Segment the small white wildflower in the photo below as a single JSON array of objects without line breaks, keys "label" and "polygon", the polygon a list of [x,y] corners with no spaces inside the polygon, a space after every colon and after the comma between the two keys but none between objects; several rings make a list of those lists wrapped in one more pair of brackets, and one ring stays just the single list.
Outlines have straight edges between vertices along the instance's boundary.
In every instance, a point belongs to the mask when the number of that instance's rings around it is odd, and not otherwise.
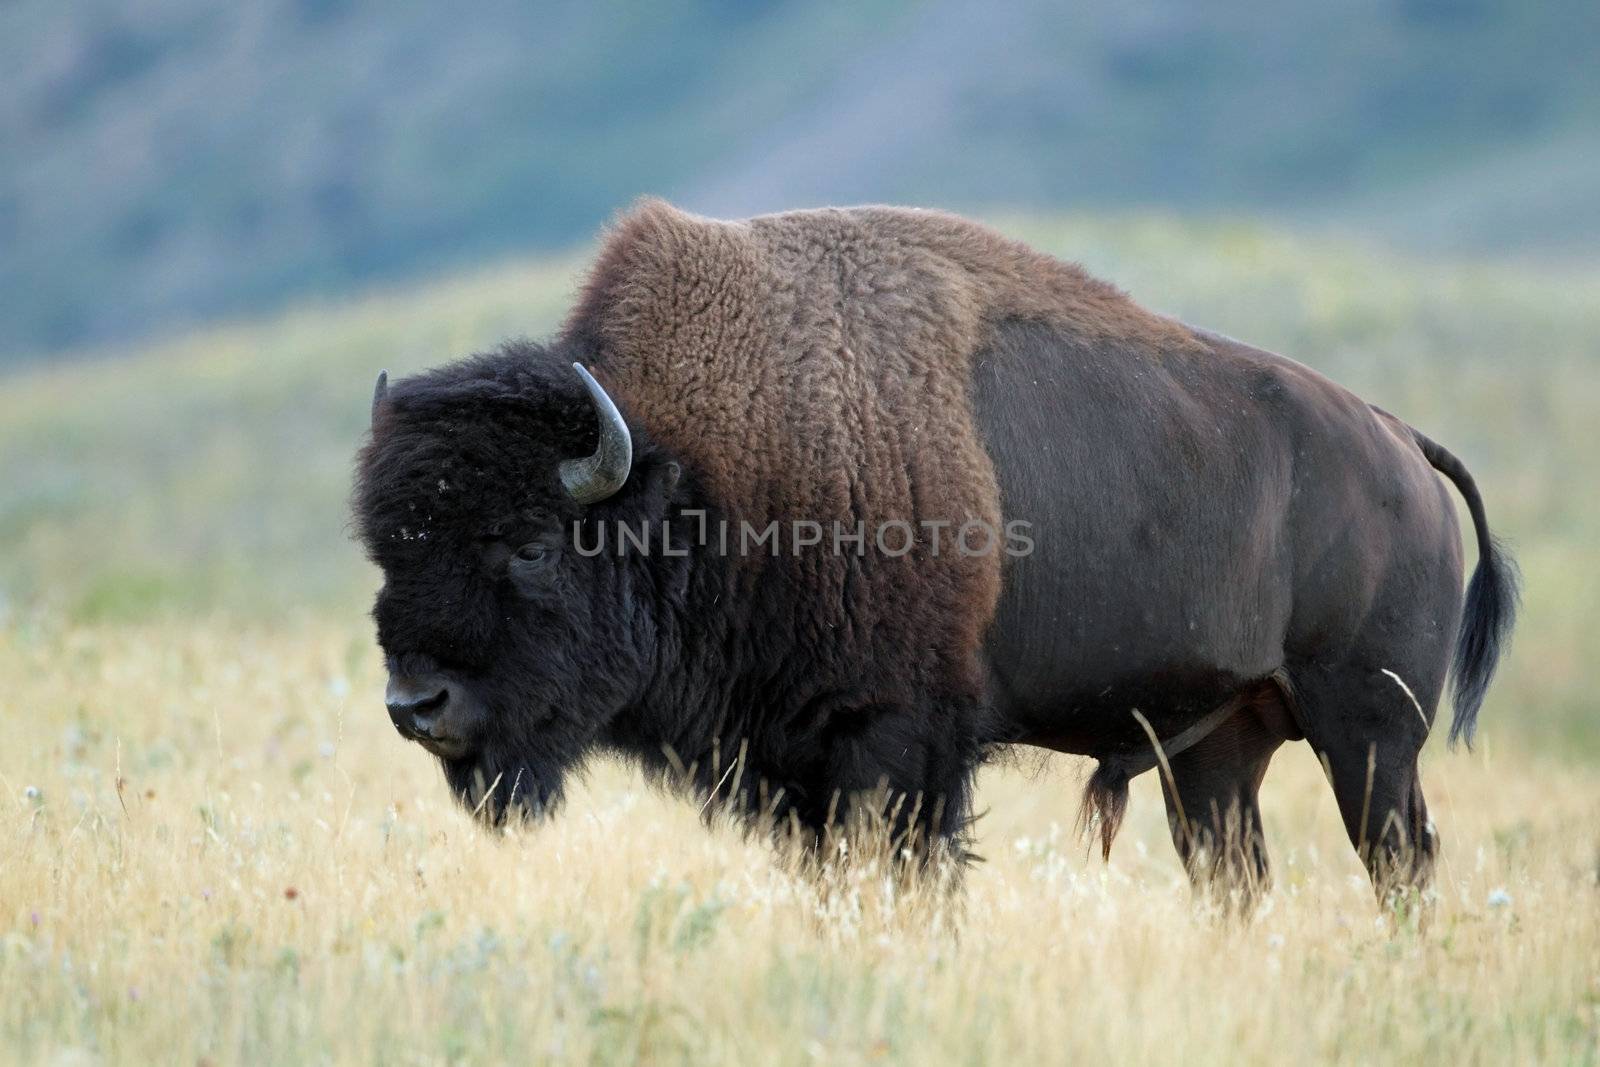
[{"label": "small white wildflower", "polygon": [[1502,887],[1497,887],[1488,893],[1487,903],[1490,908],[1500,908],[1509,907],[1512,903],[1512,896]]},{"label": "small white wildflower", "polygon": [[334,699],[341,699],[347,697],[350,691],[350,683],[344,676],[339,675],[331,678],[328,682],[328,692]]},{"label": "small white wildflower", "polygon": [[319,756],[325,759],[330,759],[335,755],[336,747],[333,742],[325,740],[319,744],[318,749]]},{"label": "small white wildflower", "polygon": [[1267,947],[1274,950],[1282,948],[1285,942],[1283,935],[1274,932],[1267,937]]},{"label": "small white wildflower", "polygon": [[1014,842],[1014,848],[1020,853],[1025,853],[1030,850],[1031,844],[1029,838],[1025,837],[1019,837]]},{"label": "small white wildflower", "polygon": [[24,788],[23,795],[24,799],[30,802],[36,802],[41,798],[42,793],[36,786],[30,785]]}]

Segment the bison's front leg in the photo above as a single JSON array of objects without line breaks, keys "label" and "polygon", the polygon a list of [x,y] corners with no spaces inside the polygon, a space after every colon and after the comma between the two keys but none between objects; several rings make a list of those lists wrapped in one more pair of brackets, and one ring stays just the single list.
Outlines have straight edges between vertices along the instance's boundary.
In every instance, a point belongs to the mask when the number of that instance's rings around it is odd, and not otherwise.
[{"label": "bison's front leg", "polygon": [[975,727],[977,710],[945,706],[934,712],[910,707],[876,705],[835,713],[825,729],[821,781],[806,792],[813,798],[800,818],[825,837],[842,832],[859,839],[864,835],[890,848],[895,856],[914,859],[918,867],[945,855],[964,860],[970,816],[972,782],[982,749]]}]

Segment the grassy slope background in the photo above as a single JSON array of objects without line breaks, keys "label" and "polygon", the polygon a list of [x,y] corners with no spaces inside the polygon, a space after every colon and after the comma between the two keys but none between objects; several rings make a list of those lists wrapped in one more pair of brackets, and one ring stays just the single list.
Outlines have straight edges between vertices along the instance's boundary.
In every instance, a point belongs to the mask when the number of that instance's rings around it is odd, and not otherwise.
[{"label": "grassy slope background", "polygon": [[726,217],[805,204],[890,200],[955,207],[1174,204],[1187,210],[1244,209],[1299,221],[1342,220],[1428,247],[1590,255],[1600,229],[1600,68],[1592,61],[1600,10],[1588,0],[1317,0],[1071,5],[1042,0],[829,0],[667,0],[622,8],[565,1],[475,4],[471,15],[415,0],[264,0],[241,6],[194,0],[15,0],[0,10],[0,295],[0,360],[278,305],[285,300],[582,240],[617,204],[646,191],[665,191],[696,209]]},{"label": "grassy slope background", "polygon": [[649,792],[625,769],[600,764],[556,823],[503,837],[479,832],[449,803],[430,759],[396,740],[378,705],[382,674],[363,612],[375,578],[346,533],[347,480],[377,368],[402,373],[556,323],[577,280],[581,260],[513,262],[453,281],[199,333],[173,343],[0,378],[0,714],[0,1058],[60,1062],[493,1062],[512,1057],[567,1062],[1169,1062],[1175,1048],[1190,1062],[1594,1062],[1600,1055],[1600,776],[1590,666],[1600,648],[1592,439],[1600,404],[1600,276],[1401,257],[1237,224],[1071,218],[1000,218],[1002,228],[1117,280],[1148,304],[1298,357],[1415,422],[1463,456],[1482,484],[1494,527],[1513,539],[1528,576],[1527,608],[1512,656],[1492,693],[1475,754],[1428,749],[1423,774],[1445,843],[1438,914],[1428,930],[1377,912],[1308,749],[1290,745],[1274,763],[1263,800],[1279,888],[1247,927],[1196,916],[1169,844],[1153,778],[1143,778],[1109,867],[1071,835],[1084,765],[1067,759],[990,768],[981,781],[980,866],[960,899],[896,891],[869,862],[797,880],[725,826],[703,832],[690,805]]}]

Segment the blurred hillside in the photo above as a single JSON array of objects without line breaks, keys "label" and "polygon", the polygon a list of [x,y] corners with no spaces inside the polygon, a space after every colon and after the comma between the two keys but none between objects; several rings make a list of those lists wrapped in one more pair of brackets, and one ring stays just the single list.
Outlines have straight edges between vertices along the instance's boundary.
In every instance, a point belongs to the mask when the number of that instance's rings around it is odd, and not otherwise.
[{"label": "blurred hillside", "polygon": [[673,2],[614,7],[568,2],[460,6],[363,0],[273,0],[224,6],[193,0],[15,0],[0,7],[0,359],[95,343],[524,250],[571,245],[639,192],[660,192],[708,214],[736,214],[829,201],[889,200],[985,210],[1159,204],[1186,211],[1246,211],[1345,227],[1432,248],[1587,254],[1600,234],[1599,7],[1590,0],[1310,0],[1272,5],[1236,0],[1199,5],[1163,0],[1068,11],[1044,0],[869,0],[863,3]]},{"label": "blurred hillside", "polygon": [[[352,457],[366,429],[372,380],[380,367],[402,374],[489,346],[508,336],[550,331],[569,300],[582,259],[524,261],[444,283],[374,295],[352,305],[309,309],[73,364],[12,372],[0,394],[0,628],[19,635],[54,620],[121,623],[170,616],[288,621],[332,618],[366,647],[363,614],[378,580],[349,536],[347,498]],[[1528,576],[1527,603],[1511,662],[1485,717],[1495,734],[1552,751],[1593,754],[1596,739],[1591,665],[1600,657],[1600,502],[1594,497],[1593,433],[1600,416],[1600,271],[1553,273],[1449,259],[1418,259],[1248,226],[1095,216],[1001,219],[1003,229],[1116,280],[1147,305],[1292,355],[1416,424],[1464,458],[1482,488],[1495,531],[1510,538]]]}]

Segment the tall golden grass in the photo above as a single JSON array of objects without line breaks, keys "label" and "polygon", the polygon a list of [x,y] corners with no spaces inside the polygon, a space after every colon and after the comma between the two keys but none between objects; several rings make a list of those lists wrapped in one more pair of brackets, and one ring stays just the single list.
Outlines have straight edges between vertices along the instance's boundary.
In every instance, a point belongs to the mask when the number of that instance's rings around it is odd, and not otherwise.
[{"label": "tall golden grass", "polygon": [[313,621],[273,628],[215,621],[141,626],[8,628],[0,637],[6,730],[0,790],[0,1059],[28,1062],[199,1063],[329,1062],[988,1063],[1021,1062],[1593,1062],[1600,1018],[1600,774],[1496,751],[1494,722],[1476,754],[1429,753],[1423,770],[1444,843],[1435,914],[1427,929],[1380,909],[1342,832],[1330,794],[1304,745],[1284,749],[1268,778],[1264,806],[1277,883],[1252,920],[1230,919],[1193,898],[1172,851],[1153,777],[1137,781],[1129,821],[1107,866],[1071,830],[1085,766],[1069,760],[990,769],[981,784],[978,864],[959,895],[902,883],[869,858],[800,878],[729,826],[702,827],[693,803],[656,793],[625,768],[599,764],[553,821],[505,834],[484,831],[453,806],[430,759],[394,736],[379,705],[379,668],[360,630]]}]

